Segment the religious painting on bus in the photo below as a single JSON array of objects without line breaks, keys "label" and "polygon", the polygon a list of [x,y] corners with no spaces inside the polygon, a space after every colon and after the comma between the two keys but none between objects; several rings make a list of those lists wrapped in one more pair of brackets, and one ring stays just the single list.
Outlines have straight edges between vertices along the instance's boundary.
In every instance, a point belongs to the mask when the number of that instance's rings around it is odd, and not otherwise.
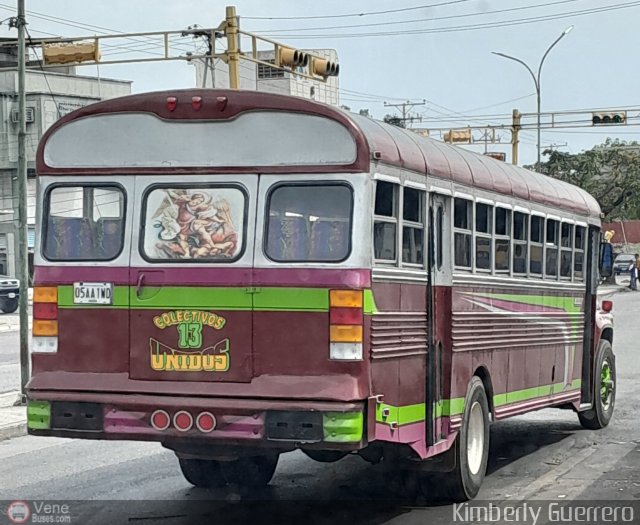
[{"label": "religious painting on bus", "polygon": [[238,188],[211,188],[175,189],[165,188],[153,190],[146,198],[146,217],[144,229],[144,250],[147,257],[160,260],[177,260],[222,261],[235,259],[241,251],[244,210],[244,195]]}]

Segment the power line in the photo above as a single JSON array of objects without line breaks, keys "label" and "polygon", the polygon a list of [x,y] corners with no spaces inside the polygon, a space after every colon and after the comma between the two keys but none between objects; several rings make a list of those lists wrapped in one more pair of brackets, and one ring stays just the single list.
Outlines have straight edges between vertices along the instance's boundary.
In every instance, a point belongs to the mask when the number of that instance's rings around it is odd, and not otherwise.
[{"label": "power line", "polygon": [[640,2],[636,1],[614,5],[575,11],[552,15],[547,15],[494,22],[444,27],[438,28],[382,32],[360,33],[350,33],[287,35],[271,35],[272,37],[283,36],[289,38],[303,39],[342,38],[356,38],[386,36],[397,36],[442,33],[448,33],[515,26],[553,20],[557,20],[571,17],[582,16],[630,8],[639,6]]},{"label": "power line", "polygon": [[[81,29],[97,30],[101,33],[106,34],[111,34],[115,33],[124,35],[125,33],[121,31],[96,25],[89,24],[34,11],[27,11],[28,15],[33,18],[39,19],[58,24]],[[152,47],[160,46],[161,42],[155,42],[152,37],[122,37],[139,45],[145,45],[156,44]],[[122,45],[104,44],[102,48],[117,49],[130,49]],[[0,4],[0,9],[4,9],[10,11],[15,11],[14,7],[4,4]],[[185,44],[175,44],[176,47],[184,49]],[[50,33],[39,31],[33,31],[36,32],[57,36]],[[153,54],[162,56],[162,53],[153,53],[149,52],[148,54]],[[144,50],[138,50],[141,52],[147,52]]]},{"label": "power line", "polygon": [[291,20],[314,19],[328,19],[354,17],[373,16],[377,15],[411,11],[456,4],[472,1],[475,0],[450,0],[450,1],[434,4],[424,5],[406,8],[381,11],[353,13],[348,14],[326,15],[308,16],[270,17],[257,17],[243,16],[242,19],[261,20]]},{"label": "power line", "polygon": [[576,2],[585,0],[556,0],[556,1],[533,5],[502,9],[444,16],[416,19],[386,22],[362,24],[342,25],[338,26],[291,28],[281,29],[269,29],[261,32],[267,34],[301,31],[339,29],[347,29],[363,27],[389,26],[394,25],[436,21],[460,18],[465,18],[490,15],[509,12],[533,9]]}]

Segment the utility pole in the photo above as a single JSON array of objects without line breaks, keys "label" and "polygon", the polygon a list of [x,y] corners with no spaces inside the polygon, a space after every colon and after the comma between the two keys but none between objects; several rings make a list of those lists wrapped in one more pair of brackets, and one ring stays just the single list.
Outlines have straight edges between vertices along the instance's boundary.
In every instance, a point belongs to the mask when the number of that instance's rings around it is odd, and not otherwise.
[{"label": "utility pole", "polygon": [[29,379],[30,373],[28,338],[28,293],[29,277],[28,273],[27,220],[27,189],[26,140],[26,98],[25,73],[26,63],[25,28],[26,24],[25,13],[25,0],[17,0],[18,11],[16,21],[18,32],[18,106],[19,120],[18,143],[17,181],[18,191],[18,229],[17,274],[20,282],[19,291],[20,354],[21,376],[21,401],[26,403],[26,385]]},{"label": "utility pole", "polygon": [[512,140],[511,142],[512,146],[512,165],[518,165],[518,156],[519,136],[521,116],[520,112],[516,109],[513,109],[512,114],[512,126],[511,130]]},{"label": "utility pole", "polygon": [[229,70],[230,84],[230,89],[239,89],[240,85],[240,72],[239,65],[240,59],[238,29],[238,20],[236,14],[236,10],[235,6],[226,6],[226,14],[225,31],[227,38],[227,57]]},{"label": "utility pole", "polygon": [[402,115],[401,119],[402,123],[406,126],[407,121],[412,122],[415,120],[423,120],[420,118],[412,117],[408,116],[409,112],[416,106],[426,105],[426,100],[423,99],[422,102],[413,102],[407,101],[403,103],[395,104],[390,104],[384,101],[384,107],[388,107],[401,108]]}]

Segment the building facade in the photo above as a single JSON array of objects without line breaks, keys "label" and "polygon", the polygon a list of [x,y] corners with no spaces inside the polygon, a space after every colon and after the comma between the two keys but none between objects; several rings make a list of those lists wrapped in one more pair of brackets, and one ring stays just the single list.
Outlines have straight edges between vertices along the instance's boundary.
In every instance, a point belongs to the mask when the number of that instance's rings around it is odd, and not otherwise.
[{"label": "building facade", "polygon": [[[103,99],[131,94],[131,81],[125,81],[77,75],[74,67],[41,70],[37,65],[29,64],[26,74],[26,153],[28,180],[27,201],[28,246],[31,259],[35,234],[35,156],[39,140],[44,133],[57,119],[78,108]],[[17,47],[0,47],[0,144],[0,274],[16,276],[15,259],[17,240],[18,201],[17,197],[18,121],[18,92]]]}]

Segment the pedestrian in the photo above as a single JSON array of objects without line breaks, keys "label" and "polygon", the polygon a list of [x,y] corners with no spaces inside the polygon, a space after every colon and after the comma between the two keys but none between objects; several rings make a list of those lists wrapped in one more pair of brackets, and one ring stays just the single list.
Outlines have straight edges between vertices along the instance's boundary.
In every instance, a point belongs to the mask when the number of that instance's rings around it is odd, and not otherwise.
[{"label": "pedestrian", "polygon": [[630,283],[629,287],[633,290],[637,290],[637,281],[639,277],[640,265],[640,255],[635,253],[635,260],[631,263],[629,268],[630,276]]}]

